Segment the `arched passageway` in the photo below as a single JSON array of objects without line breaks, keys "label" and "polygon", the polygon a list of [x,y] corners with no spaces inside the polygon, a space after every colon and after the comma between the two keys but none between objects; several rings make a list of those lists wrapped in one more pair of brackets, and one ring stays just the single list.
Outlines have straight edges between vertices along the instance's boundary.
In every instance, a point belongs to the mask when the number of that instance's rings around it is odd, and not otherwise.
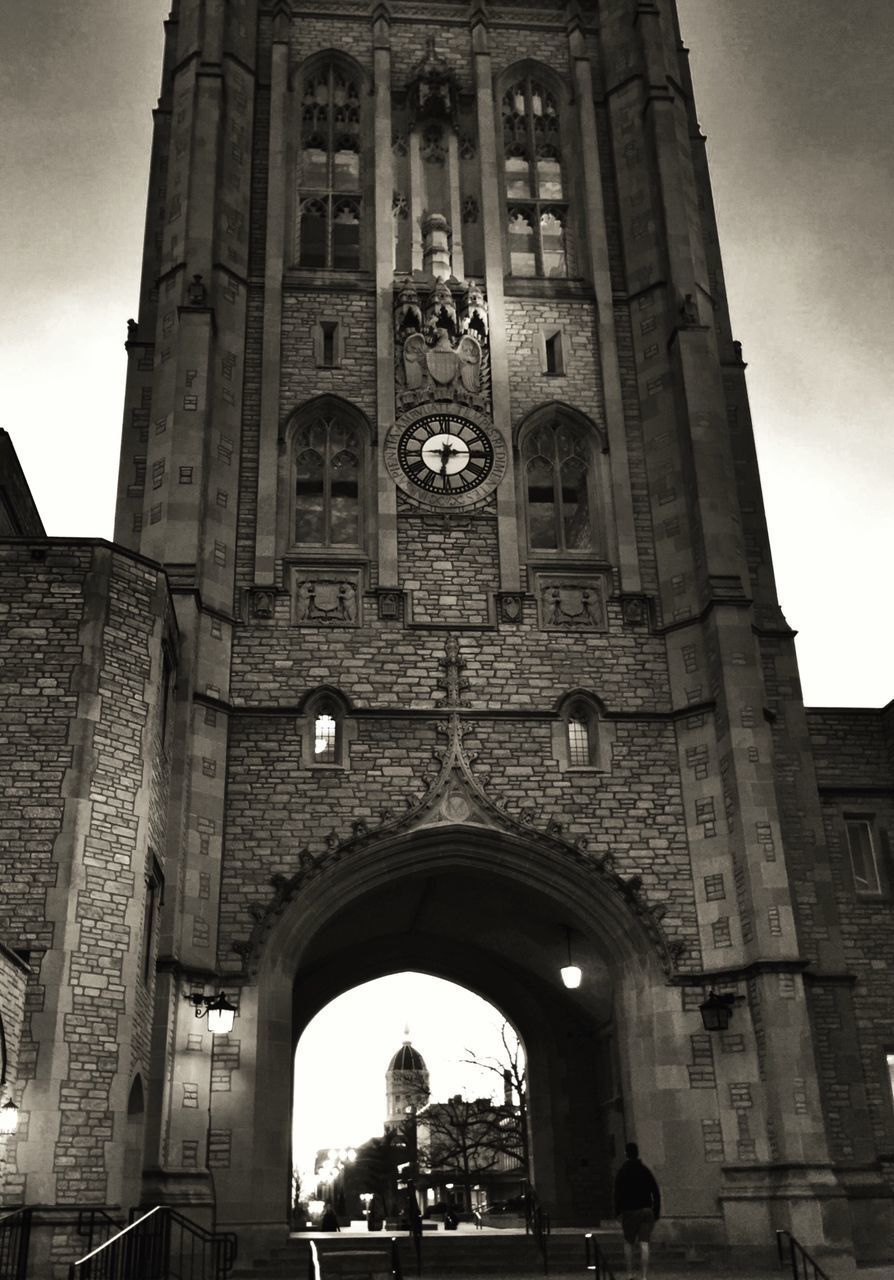
[{"label": "arched passageway", "polygon": [[[614,1162],[624,1134],[623,1044],[630,1041],[630,1019],[640,996],[660,972],[652,942],[617,892],[580,859],[513,836],[472,828],[438,827],[357,851],[307,883],[273,923],[260,951],[253,984],[242,991],[242,1034],[256,1037],[252,1095],[231,1122],[251,1126],[252,1184],[219,1179],[218,1192],[231,1222],[286,1222],[290,1155],[291,1061],[302,1031],[325,1005],[359,983],[409,968],[459,983],[498,1007],[518,1030],[528,1056],[531,1150],[535,1185],[557,1223],[591,1224],[610,1212],[609,1191]],[[573,931],[575,959],[586,975],[578,991],[565,990],[558,974],[565,957],[565,927]]]}]

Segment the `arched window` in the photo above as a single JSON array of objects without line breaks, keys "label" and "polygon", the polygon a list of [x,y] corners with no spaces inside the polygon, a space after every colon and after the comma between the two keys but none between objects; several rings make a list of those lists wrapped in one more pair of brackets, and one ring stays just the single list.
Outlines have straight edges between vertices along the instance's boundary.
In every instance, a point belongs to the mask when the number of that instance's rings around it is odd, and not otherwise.
[{"label": "arched window", "polygon": [[510,273],[517,276],[554,278],[568,276],[567,193],[563,172],[559,110],[556,97],[535,79],[527,75],[508,88],[503,97],[502,114],[506,193],[509,204],[508,213]]},{"label": "arched window", "polygon": [[339,762],[339,716],[337,707],[330,703],[321,703],[315,710],[313,718],[313,756],[315,764],[334,764]]},{"label": "arched window", "polygon": [[306,78],[303,86],[301,116],[299,239],[298,263],[303,267],[355,271],[360,265],[361,190],[361,96],[357,84],[332,63]]},{"label": "arched window", "polygon": [[553,749],[562,771],[579,770],[602,773],[610,771],[614,726],[603,719],[601,704],[595,696],[585,691],[576,691],[562,698],[557,708],[559,714],[554,726]]},{"label": "arched window", "polygon": [[348,717],[346,704],[338,691],[322,688],[309,695],[302,708],[302,762],[305,768],[344,768],[348,762],[348,744],[352,737],[356,726]]},{"label": "arched window", "polygon": [[569,419],[558,413],[536,425],[523,437],[522,451],[529,547],[535,551],[576,551],[596,553],[601,551],[599,535],[600,520],[596,498],[594,440],[585,425]]},{"label": "arched window", "polygon": [[292,451],[294,484],[293,495],[292,540],[296,545],[324,547],[359,547],[361,540],[361,504],[360,483],[363,455],[363,440],[359,427],[331,408],[322,408],[297,427],[292,438]]}]

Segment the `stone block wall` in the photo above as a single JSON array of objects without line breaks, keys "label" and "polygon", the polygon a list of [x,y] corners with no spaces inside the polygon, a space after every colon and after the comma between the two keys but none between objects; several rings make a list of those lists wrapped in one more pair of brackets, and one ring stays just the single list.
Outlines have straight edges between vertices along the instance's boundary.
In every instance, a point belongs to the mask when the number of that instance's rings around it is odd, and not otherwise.
[{"label": "stone block wall", "polygon": [[[853,1000],[859,1038],[859,1063],[853,1064],[865,1081],[873,1134],[889,1181],[894,1188],[894,1090],[885,1056],[894,1052],[894,872],[891,843],[894,838],[894,718],[891,704],[884,710],[808,709],[807,720],[816,763],[832,890],[837,905],[845,970],[854,977]],[[846,828],[846,818],[861,818],[869,822],[880,873],[881,893],[861,893],[854,885]],[[822,989],[825,1011],[824,1033],[834,1050],[839,1047],[843,1029],[829,989]]]},{"label": "stone block wall", "polygon": [[[18,1106],[22,1095],[18,1083],[19,1055],[24,1021],[28,966],[17,953],[0,943],[0,1016],[2,1027],[4,1059],[2,1063],[4,1077],[0,1093],[0,1107],[10,1099]],[[23,1200],[24,1180],[20,1174],[13,1172],[16,1168],[16,1148],[20,1134],[0,1136],[0,1165],[3,1169],[3,1177],[0,1183],[0,1208],[21,1204]]]},{"label": "stone block wall", "polygon": [[137,1072],[147,1078],[156,921],[143,920],[153,856],[163,869],[168,770],[162,736],[165,717],[162,694],[166,667],[172,674],[176,655],[176,630],[164,579],[156,567],[101,542],[0,543],[0,652],[3,658],[0,742],[7,785],[0,800],[0,869],[5,885],[0,926],[6,941],[30,956],[31,972],[18,1068],[23,1122],[18,1141],[24,1195],[30,1203],[108,1203],[120,1198],[123,1148],[113,1143],[126,1119],[129,1091]]}]

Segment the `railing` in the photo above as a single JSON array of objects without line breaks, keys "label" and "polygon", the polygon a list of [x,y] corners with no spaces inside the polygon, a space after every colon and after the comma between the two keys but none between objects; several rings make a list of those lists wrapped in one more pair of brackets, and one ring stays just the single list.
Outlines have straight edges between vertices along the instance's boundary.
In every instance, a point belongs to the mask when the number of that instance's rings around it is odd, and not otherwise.
[{"label": "railing", "polygon": [[793,1280],[831,1280],[828,1275],[793,1235],[784,1228],[776,1231],[777,1248],[780,1261],[784,1266],[787,1256],[790,1266]]},{"label": "railing", "polygon": [[235,1262],[237,1244],[235,1232],[211,1233],[166,1206],[155,1206],[69,1267],[69,1280],[223,1280]]},{"label": "railing", "polygon": [[588,1273],[592,1272],[595,1280],[616,1280],[613,1271],[603,1254],[598,1242],[591,1233],[586,1233],[585,1238],[585,1268]]},{"label": "railing", "polygon": [[0,1280],[26,1280],[32,1212],[31,1207],[24,1207],[0,1214]]},{"label": "railing", "polygon": [[[308,1274],[308,1280],[323,1280],[319,1252],[315,1241],[311,1240],[309,1244],[310,1248]],[[394,1280],[403,1280],[403,1275],[397,1237],[391,1237],[390,1242],[390,1253],[391,1273]],[[365,1255],[374,1251],[364,1250]]]},{"label": "railing", "polygon": [[533,1235],[542,1259],[544,1274],[548,1273],[549,1268],[548,1247],[548,1239],[550,1232],[550,1219],[537,1194],[533,1184],[527,1182],[524,1195],[526,1233]]},{"label": "railing", "polygon": [[86,1239],[85,1247],[88,1254],[92,1252],[97,1245],[103,1243],[120,1230],[125,1224],[125,1219],[121,1217],[114,1217],[104,1208],[100,1206],[90,1206],[79,1209],[77,1229],[78,1235]]}]

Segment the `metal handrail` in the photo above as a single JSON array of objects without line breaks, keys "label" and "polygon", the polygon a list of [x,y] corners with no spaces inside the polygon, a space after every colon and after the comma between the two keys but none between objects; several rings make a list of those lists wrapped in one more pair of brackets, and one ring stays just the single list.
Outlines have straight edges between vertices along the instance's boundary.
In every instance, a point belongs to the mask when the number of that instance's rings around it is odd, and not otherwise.
[{"label": "metal handrail", "polygon": [[[787,1229],[777,1229],[776,1234],[778,1256],[781,1264],[785,1263],[785,1255],[787,1251],[792,1275],[794,1280],[830,1280],[830,1277],[794,1236]],[[783,1238],[787,1239],[788,1245],[787,1250]]]},{"label": "metal handrail", "polygon": [[614,1272],[602,1252],[598,1242],[591,1233],[586,1233],[585,1238],[585,1271],[594,1273],[594,1280],[615,1280]]},{"label": "metal handrail", "polygon": [[32,1213],[33,1207],[18,1207],[0,1215],[0,1280],[25,1280],[27,1272]]},{"label": "metal handrail", "polygon": [[[231,1270],[236,1258],[237,1238],[233,1232],[209,1232],[167,1206],[155,1206],[119,1230],[115,1234],[69,1266],[69,1280],[174,1280],[221,1280]],[[175,1250],[175,1235],[179,1248]]]}]

